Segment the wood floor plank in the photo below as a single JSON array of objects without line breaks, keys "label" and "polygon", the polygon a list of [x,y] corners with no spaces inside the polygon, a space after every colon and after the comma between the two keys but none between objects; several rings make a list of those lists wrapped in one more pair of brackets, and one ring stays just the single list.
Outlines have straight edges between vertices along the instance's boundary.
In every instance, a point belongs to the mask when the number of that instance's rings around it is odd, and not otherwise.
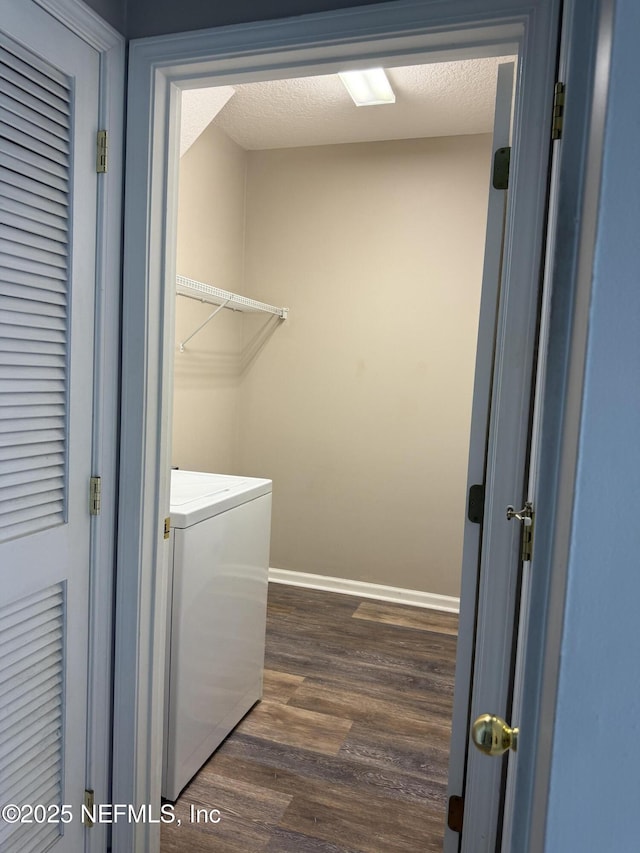
[{"label": "wood floor plank", "polygon": [[[272,669],[289,672],[306,678],[330,675],[335,680],[342,680],[348,684],[386,684],[389,688],[417,696],[430,691],[441,692],[450,692],[453,682],[455,667],[455,649],[450,649],[447,654],[436,653],[432,648],[423,650],[422,655],[409,660],[403,657],[402,650],[379,650],[368,645],[365,638],[352,649],[342,647],[338,639],[323,643],[294,634],[296,641],[292,643],[290,634],[286,637],[271,634],[266,664]],[[425,632],[415,631],[416,643],[424,642]],[[378,624],[362,622],[366,626],[378,628]]]},{"label": "wood floor plank", "polygon": [[374,793],[387,798],[390,803],[397,800],[421,804],[426,808],[443,808],[445,790],[440,779],[433,779],[429,773],[408,773],[390,766],[362,760],[343,751],[332,757],[301,749],[293,750],[275,742],[250,737],[238,736],[227,742],[211,762],[217,774],[248,782],[259,787],[269,788],[295,795],[301,791],[320,796],[328,789],[336,794],[357,792],[365,799]]},{"label": "wood floor plank", "polygon": [[[406,632],[397,630],[398,626],[388,621],[376,620],[379,624],[374,633],[367,624],[369,620],[344,618],[344,611],[311,614],[300,609],[281,616],[276,616],[270,619],[269,628],[275,635],[284,634],[318,642],[323,646],[334,647],[337,640],[341,640],[346,648],[355,647],[364,639],[372,649],[390,652],[398,649],[409,661],[419,659],[425,649],[448,656],[452,649],[455,657],[455,635],[436,631],[429,631],[431,636],[425,637],[423,628],[406,627]],[[352,609],[352,616],[362,607],[363,601],[357,599]],[[419,636],[412,636],[412,631],[419,632]],[[404,605],[397,605],[403,608],[404,615]]]},{"label": "wood floor plank", "polygon": [[[283,672],[283,664],[296,664],[296,674],[306,676],[313,672],[313,664],[325,667],[333,661],[347,666],[396,667],[400,673],[417,674],[425,673],[434,674],[445,673],[451,678],[451,664],[455,662],[456,647],[454,639],[447,636],[409,629],[401,629],[406,634],[401,645],[375,640],[367,636],[371,629],[371,623],[361,620],[350,621],[364,627],[359,636],[341,636],[338,628],[332,628],[332,633],[323,636],[308,628],[301,630],[291,626],[270,630],[270,646],[267,651],[269,668]],[[390,627],[375,622],[376,632]]]},{"label": "wood floor plank", "polygon": [[[175,804],[175,816],[182,824],[174,823],[162,827],[162,853],[209,853],[213,851],[224,853],[260,853],[266,846],[292,799],[291,795],[214,774],[206,765],[189,785],[187,790]],[[216,809],[220,811],[219,822],[208,822],[202,818],[198,821],[191,821],[192,805],[196,816],[202,808],[207,812]],[[214,821],[219,816],[213,815]]]},{"label": "wood floor plank", "polygon": [[353,618],[379,622],[392,625],[457,636],[458,628],[458,618],[457,614],[426,608],[414,607],[406,605],[398,605],[375,601],[365,601],[360,604],[353,615]]},{"label": "wood floor plank", "polygon": [[364,599],[359,597],[277,583],[269,583],[269,600],[270,615],[273,609],[285,608],[290,612],[301,612],[308,615],[309,600],[313,600],[313,607],[320,621],[334,617],[338,615],[342,618],[353,613]]},{"label": "wood floor plank", "polygon": [[424,851],[441,851],[443,831],[440,819],[423,806],[387,800],[373,795],[363,799],[360,793],[326,790],[320,795],[309,796],[306,792],[294,796],[280,823],[282,827],[308,836],[343,845],[363,853],[382,853],[387,850],[396,853],[416,853]]},{"label": "wood floor plank", "polygon": [[[456,647],[455,619],[413,608],[271,583],[269,591],[264,698],[233,731],[183,793],[176,806],[178,815],[186,816],[187,824],[162,827],[161,853],[433,853],[442,849],[446,808],[446,786]],[[189,824],[189,805],[221,809],[222,821],[216,825]]]},{"label": "wood floor plank", "polygon": [[448,729],[444,737],[402,735],[396,732],[382,731],[380,725],[372,726],[356,722],[352,727],[339,753],[340,757],[347,757],[351,760],[362,764],[375,766],[387,772],[391,769],[402,774],[408,774],[439,783],[442,787],[443,795],[446,791],[449,748]]},{"label": "wood floor plank", "polygon": [[272,701],[286,704],[297,689],[305,679],[301,676],[268,669],[265,669],[263,680],[263,701]]},{"label": "wood floor plank", "polygon": [[364,722],[382,731],[395,732],[400,734],[442,739],[448,745],[452,707],[452,696],[441,688],[430,692],[421,690],[419,694],[414,695],[396,688],[390,689],[383,684],[360,683],[357,690],[350,688],[348,683],[330,676],[326,678],[307,678],[297,689],[289,701],[289,706],[303,708],[338,717]]},{"label": "wood floor plank", "polygon": [[352,848],[349,848],[321,839],[277,827],[274,832],[271,841],[265,849],[264,853],[310,853],[359,853]]},{"label": "wood floor plank", "polygon": [[298,617],[268,626],[270,640],[267,649],[266,665],[272,669],[289,672],[307,677],[312,674],[314,665],[330,672],[337,668],[350,674],[355,669],[372,668],[374,677],[378,676],[380,668],[386,668],[392,676],[429,674],[436,675],[445,673],[450,679],[455,668],[456,638],[448,635],[406,628],[358,619],[347,619],[345,625],[333,622],[329,625],[317,625],[308,614],[306,620]]},{"label": "wood floor plank", "polygon": [[239,734],[244,734],[267,738],[278,743],[296,747],[300,747],[329,755],[335,755],[339,750],[352,725],[351,720],[299,707],[295,707],[275,702],[263,701],[254,707],[235,730]]}]

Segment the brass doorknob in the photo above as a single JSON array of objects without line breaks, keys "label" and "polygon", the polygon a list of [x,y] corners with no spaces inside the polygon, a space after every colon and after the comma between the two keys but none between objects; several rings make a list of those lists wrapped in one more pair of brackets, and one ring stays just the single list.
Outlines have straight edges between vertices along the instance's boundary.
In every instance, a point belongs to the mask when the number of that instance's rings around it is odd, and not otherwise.
[{"label": "brass doorknob", "polygon": [[509,749],[517,751],[519,729],[509,727],[504,720],[494,715],[484,714],[475,719],[472,729],[472,740],[476,747],[487,755],[495,756],[501,755]]}]

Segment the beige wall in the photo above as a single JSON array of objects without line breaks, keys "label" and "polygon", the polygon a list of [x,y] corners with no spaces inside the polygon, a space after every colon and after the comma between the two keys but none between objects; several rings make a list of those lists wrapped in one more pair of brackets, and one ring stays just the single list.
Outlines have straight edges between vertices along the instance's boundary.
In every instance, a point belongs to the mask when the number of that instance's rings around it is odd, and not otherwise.
[{"label": "beige wall", "polygon": [[[253,297],[291,307],[290,319],[278,327],[264,317],[243,316],[239,385],[234,385],[237,419],[228,425],[236,429],[236,456],[228,456],[238,473],[273,478],[274,492],[271,566],[454,595],[459,592],[468,439],[490,157],[490,137],[465,137],[247,152],[244,280],[237,289]],[[211,402],[206,437],[189,432],[190,466],[212,471],[210,445],[234,443],[228,433],[216,427],[213,408],[228,405],[219,392]],[[219,210],[219,191],[203,192],[204,180],[196,179],[191,190],[210,199],[209,227],[197,238],[210,247],[229,212]],[[201,394],[188,396],[180,390],[185,424],[204,419]],[[223,381],[221,365],[201,357],[213,370],[207,381],[216,387]],[[198,249],[180,244],[181,270]]]},{"label": "beige wall", "polygon": [[246,281],[248,294],[291,307],[290,319],[272,337],[244,378],[240,400],[240,463],[242,471],[272,477],[275,485],[271,565],[457,596],[459,587],[469,429],[490,160],[490,140],[486,135],[450,138],[249,152],[247,187]]},{"label": "beige wall", "polygon": [[[178,343],[187,336],[214,310],[214,306],[180,296],[176,302],[176,348],[174,366],[174,404],[172,464],[181,468],[228,473],[237,472],[237,423],[242,341],[242,316],[228,311],[222,311],[186,345],[184,354],[177,350]],[[177,273],[231,291],[241,290],[243,280],[246,152],[211,124],[181,159],[180,170],[177,253]]]}]

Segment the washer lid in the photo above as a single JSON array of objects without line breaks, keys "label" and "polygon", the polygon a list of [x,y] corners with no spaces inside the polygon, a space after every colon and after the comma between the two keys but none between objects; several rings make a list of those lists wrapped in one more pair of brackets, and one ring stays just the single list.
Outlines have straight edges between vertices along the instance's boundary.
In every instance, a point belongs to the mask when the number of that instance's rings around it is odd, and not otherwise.
[{"label": "washer lid", "polygon": [[183,528],[218,514],[260,496],[271,492],[272,486],[271,480],[209,473],[178,470],[172,470],[170,498],[171,526],[175,528]]}]

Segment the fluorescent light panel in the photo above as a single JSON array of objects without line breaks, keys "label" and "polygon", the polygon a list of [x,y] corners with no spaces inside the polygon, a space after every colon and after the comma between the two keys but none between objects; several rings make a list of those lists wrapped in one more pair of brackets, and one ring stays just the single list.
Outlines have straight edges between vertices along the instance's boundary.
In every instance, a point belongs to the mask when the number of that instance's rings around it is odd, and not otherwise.
[{"label": "fluorescent light panel", "polygon": [[385,72],[382,68],[373,68],[375,69],[358,70],[342,72],[338,75],[354,102],[358,106],[375,105],[395,103],[395,95],[387,78]]}]

